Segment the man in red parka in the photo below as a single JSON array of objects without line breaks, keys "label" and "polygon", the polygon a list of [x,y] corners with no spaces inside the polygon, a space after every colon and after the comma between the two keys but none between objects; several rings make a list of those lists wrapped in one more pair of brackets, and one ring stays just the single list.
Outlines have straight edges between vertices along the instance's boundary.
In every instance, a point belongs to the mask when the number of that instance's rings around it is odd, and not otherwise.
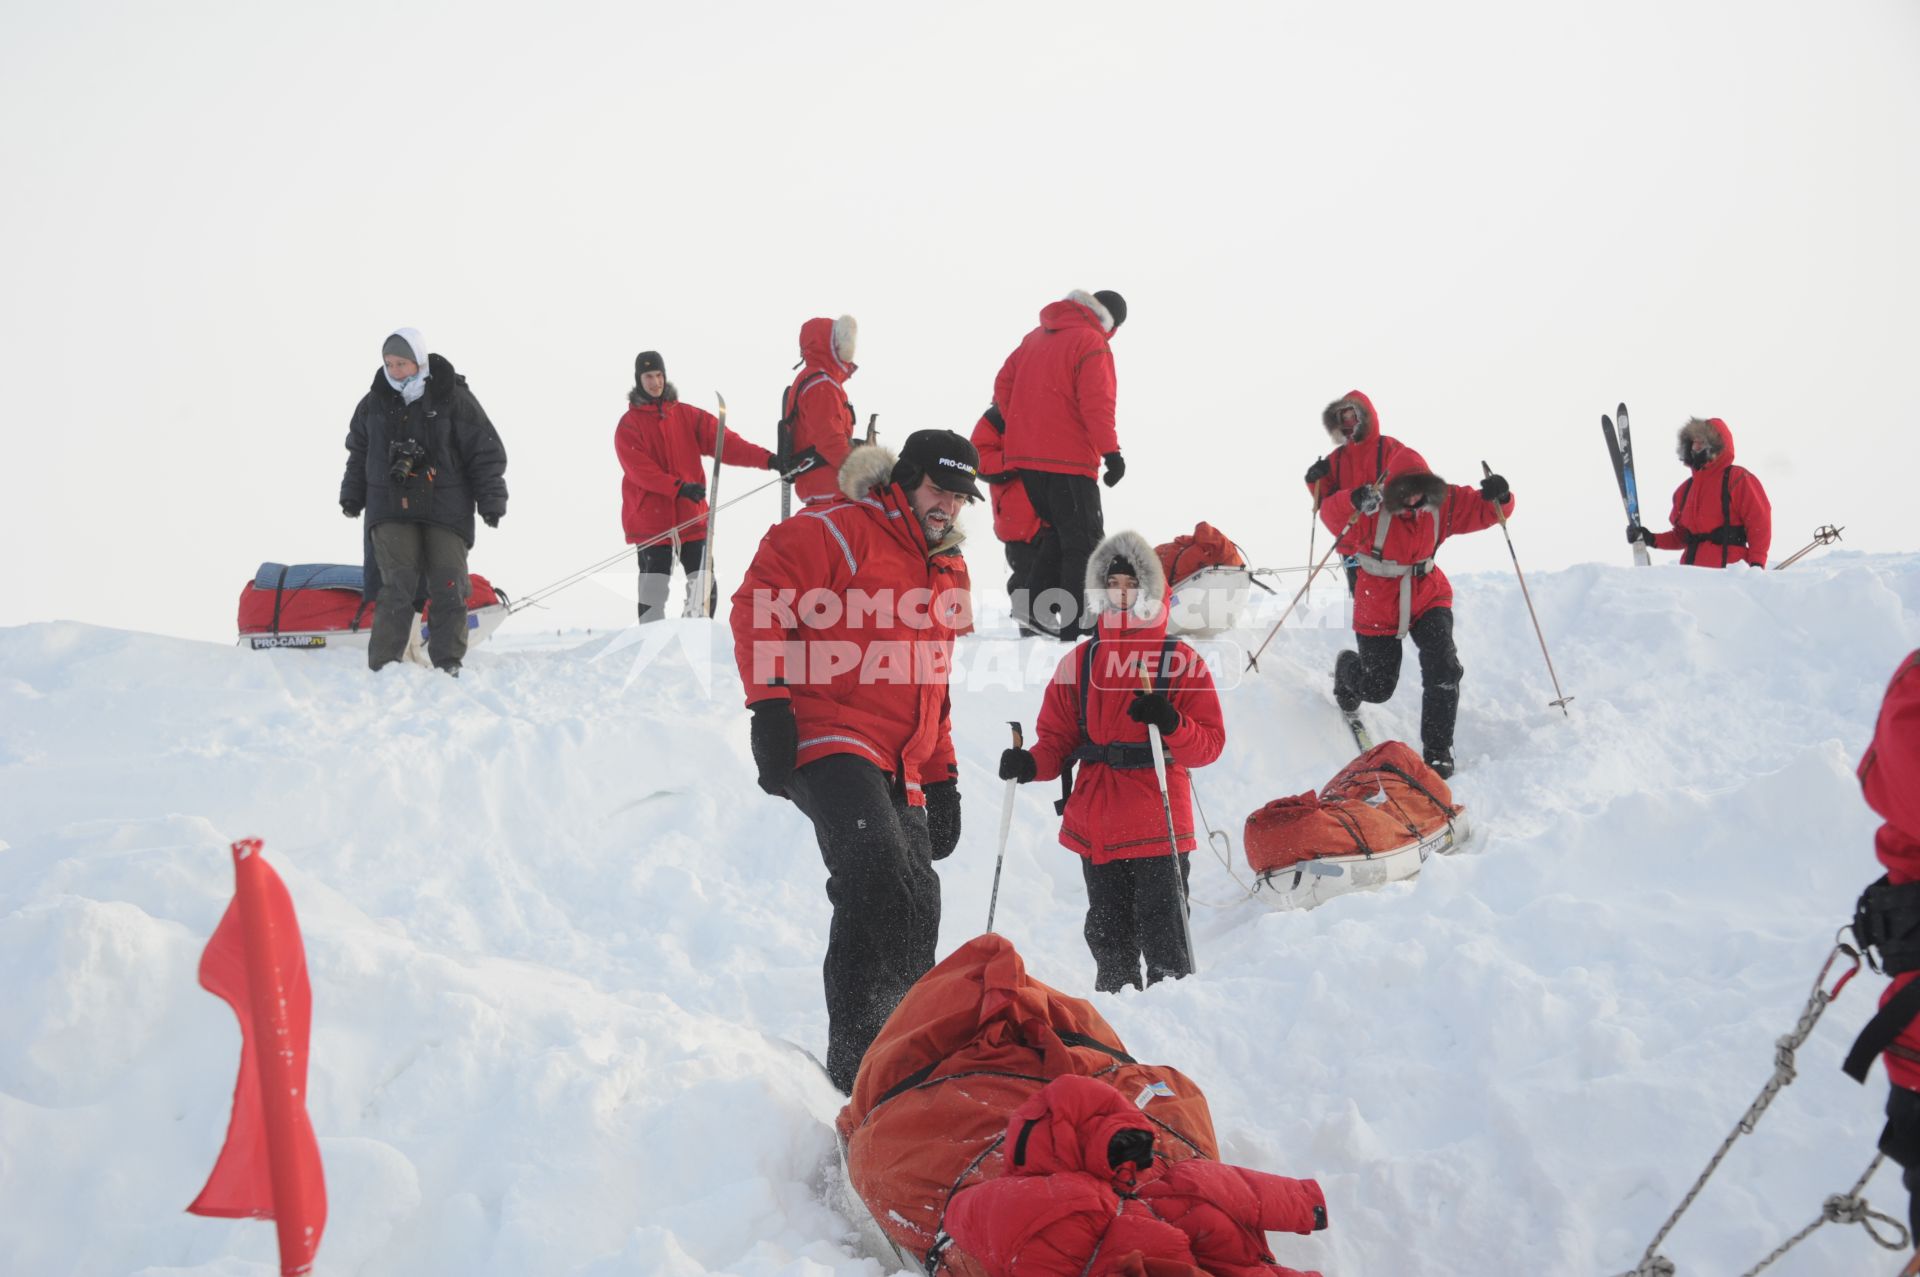
[{"label": "man in red parka", "polygon": [[[675,387],[667,380],[661,354],[645,350],[635,358],[635,386],[629,393],[629,407],[616,426],[615,449],[622,467],[622,521],[627,543],[637,545],[639,577],[638,623],[660,620],[670,588],[673,556],[676,544],[691,592],[704,564],[708,507],[704,458],[714,454],[720,424],[711,414],[680,401]],[[768,451],[729,431],[721,454],[723,463],[747,468],[776,469],[776,460]],[[704,612],[711,616],[716,595],[714,582],[708,580]]]},{"label": "man in red parka", "polygon": [[1011,1114],[1003,1141],[1006,1173],[959,1190],[952,1196],[943,1224],[957,1246],[993,1277],[1107,1277],[1129,1271],[1203,1273],[1215,1277],[1320,1277],[1279,1265],[1265,1242],[1267,1230],[1307,1234],[1327,1227],[1325,1195],[1315,1180],[1290,1178],[1196,1157],[1170,1162],[1155,1157],[1153,1124],[1127,1098],[1099,1079],[1067,1074],[1055,1078]]},{"label": "man in red parka", "polygon": [[[1215,762],[1225,743],[1223,716],[1211,675],[1195,649],[1167,635],[1167,583],[1154,548],[1140,534],[1124,530],[1102,541],[1092,556],[1086,579],[1087,606],[1096,619],[1096,634],[1062,659],[1042,701],[1034,750],[1010,749],[1003,754],[999,776],[1024,783],[1052,779],[1079,763],[1063,814],[1060,843],[1081,856],[1088,897],[1084,936],[1096,962],[1096,990],[1140,987],[1143,958],[1147,984],[1193,971],[1183,911],[1189,854],[1195,842],[1188,770]],[[1167,796],[1178,840],[1174,855],[1148,739],[1148,724],[1159,728],[1167,758]]]},{"label": "man in red parka", "polygon": [[857,321],[846,314],[835,320],[819,317],[804,321],[798,338],[802,368],[790,386],[783,401],[780,438],[777,442],[789,469],[811,448],[823,461],[802,472],[794,484],[794,490],[805,503],[831,502],[840,496],[837,473],[853,445],[854,413],[843,385],[856,371]]},{"label": "man in red parka", "polygon": [[[995,536],[1002,542],[1009,571],[1007,586],[1016,622],[1023,637],[1041,633],[1033,624],[1031,582],[1048,528],[1035,511],[1017,472],[1006,467],[1004,452],[1005,421],[997,406],[991,403],[971,432],[971,441],[980,455],[980,479],[988,484]],[[1057,617],[1050,617],[1046,625],[1049,631],[1057,627]],[[1056,539],[1049,544],[1053,554],[1059,553]],[[1050,569],[1057,575],[1057,563]]]},{"label": "man in red parka", "polygon": [[[1316,510],[1336,537],[1342,529],[1325,516],[1325,496],[1364,484],[1379,483],[1394,474],[1429,469],[1419,453],[1380,431],[1377,413],[1369,397],[1357,389],[1323,409],[1322,424],[1335,447],[1309,467],[1304,479],[1313,495]],[[1348,554],[1343,559],[1351,595],[1357,586],[1358,558]]]},{"label": "man in red parka", "polygon": [[1869,1024],[1846,1061],[1847,1071],[1863,1083],[1874,1055],[1884,1050],[1890,1090],[1879,1148],[1904,1168],[1913,1236],[1920,1240],[1920,1018],[1920,1007],[1912,1003],[1920,994],[1920,866],[1920,650],[1904,660],[1885,694],[1872,740],[1857,770],[1866,803],[1885,820],[1876,834],[1875,853],[1887,874],[1865,892],[1855,927],[1857,942],[1877,948],[1881,966],[1894,979],[1881,997],[1882,1016]]},{"label": "man in red parka", "polygon": [[1744,468],[1735,464],[1734,438],[1722,418],[1692,419],[1681,428],[1678,438],[1678,457],[1694,472],[1676,491],[1668,531],[1657,533],[1642,525],[1629,525],[1626,539],[1664,550],[1682,550],[1682,564],[1719,568],[1743,561],[1764,569],[1771,544],[1771,505],[1759,480]]},{"label": "man in red parka", "polygon": [[[1105,533],[1099,479],[1111,488],[1126,472],[1115,425],[1116,380],[1109,340],[1128,315],[1125,300],[1111,289],[1090,293],[1077,290],[1042,309],[1039,324],[1008,357],[996,378],[993,399],[1006,420],[1005,464],[1019,473],[1035,511],[1048,528],[1029,589],[1035,596],[1058,590],[1058,637],[1070,641],[1092,634],[1076,595],[1094,547]],[[1036,618],[1054,610],[1041,604],[1030,609]]]},{"label": "man in red parka", "polygon": [[960,835],[960,806],[947,685],[954,636],[968,627],[970,608],[957,519],[962,503],[979,499],[976,452],[968,441],[950,431],[923,430],[908,437],[898,458],[876,445],[855,448],[839,469],[842,496],[802,509],[766,532],[733,602],[731,625],[751,723],[751,749],[763,791],[790,798],[812,822],[826,868],[833,915],[823,970],[829,1025],[826,1065],[831,1080],[849,1095],[867,1048],[905,992],[933,965],[941,907],[940,881],[931,863],[952,853]]},{"label": "man in red parka", "polygon": [[1453,742],[1463,672],[1454,643],[1451,584],[1434,559],[1439,547],[1449,536],[1481,530],[1497,522],[1502,509],[1511,514],[1513,499],[1505,478],[1491,475],[1476,488],[1449,484],[1423,469],[1395,474],[1381,488],[1371,481],[1330,495],[1322,505],[1323,516],[1339,536],[1338,550],[1355,555],[1358,565],[1353,610],[1357,650],[1340,652],[1334,668],[1335,698],[1343,711],[1353,713],[1362,702],[1381,703],[1390,698],[1397,685],[1402,656],[1402,639],[1411,635],[1419,652],[1423,689],[1421,727],[1424,761],[1444,778],[1454,773]]}]

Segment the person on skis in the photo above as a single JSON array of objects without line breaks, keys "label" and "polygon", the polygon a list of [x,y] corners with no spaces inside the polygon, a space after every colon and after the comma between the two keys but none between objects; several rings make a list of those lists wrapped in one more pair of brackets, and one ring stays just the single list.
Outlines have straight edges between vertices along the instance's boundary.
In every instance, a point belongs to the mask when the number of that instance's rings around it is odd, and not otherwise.
[{"label": "person on skis", "polygon": [[1110,340],[1127,317],[1125,298],[1110,289],[1091,293],[1077,290],[1041,309],[1040,322],[1007,358],[996,378],[992,401],[1005,417],[1005,464],[1017,473],[1044,528],[1028,588],[1036,604],[1028,612],[1036,624],[1069,642],[1093,633],[1075,594],[1105,529],[1099,481],[1112,488],[1126,473],[1115,424],[1116,384]]},{"label": "person on skis", "polygon": [[1678,431],[1678,458],[1694,472],[1676,489],[1668,531],[1658,533],[1640,524],[1629,524],[1626,539],[1663,550],[1681,550],[1683,564],[1719,568],[1743,561],[1764,569],[1771,545],[1772,523],[1771,504],[1758,478],[1735,462],[1734,436],[1721,418],[1692,418]]},{"label": "person on skis", "polygon": [[968,627],[970,608],[958,517],[963,504],[979,499],[977,451],[953,431],[921,430],[907,437],[898,457],[875,444],[854,448],[839,467],[840,497],[811,504],[767,531],[732,601],[731,626],[751,724],[751,751],[763,791],[791,799],[811,821],[826,869],[833,913],[823,970],[829,1024],[826,1069],[833,1083],[849,1095],[866,1049],[907,990],[933,965],[941,910],[940,880],[931,863],[952,854],[961,832],[961,812],[947,682],[954,636]]},{"label": "person on skis", "polygon": [[1875,854],[1886,874],[1862,895],[1855,922],[1856,942],[1878,950],[1879,965],[1893,979],[1882,995],[1879,1014],[1868,1024],[1846,1059],[1845,1070],[1864,1084],[1875,1055],[1884,1054],[1890,1089],[1886,1105],[1887,1120],[1877,1146],[1904,1168],[1903,1183],[1908,1190],[1911,1236],[1920,1240],[1920,650],[1904,659],[1885,693],[1871,742],[1857,769],[1866,804],[1885,821],[1875,835]]},{"label": "person on skis", "polygon": [[507,511],[506,452],[498,433],[464,378],[443,355],[428,352],[419,330],[404,327],[388,335],[382,347],[382,366],[353,413],[346,442],[348,457],[339,493],[341,512],[350,519],[365,516],[367,570],[363,595],[377,604],[368,644],[369,669],[376,670],[404,656],[422,587],[431,605],[427,654],[435,667],[457,677],[467,649],[468,554],[475,541],[475,512],[492,529]]},{"label": "person on skis", "polygon": [[1032,624],[1032,578],[1044,537],[1050,529],[1038,516],[1016,471],[1006,468],[1004,449],[1005,421],[996,404],[990,404],[972,431],[971,439],[981,459],[980,480],[988,484],[994,534],[1002,542],[1009,571],[1007,586],[1015,620],[1022,636],[1033,636],[1042,632]]},{"label": "person on skis", "polygon": [[[1188,771],[1216,761],[1225,743],[1223,715],[1210,672],[1194,648],[1167,636],[1167,582],[1154,548],[1140,534],[1123,530],[1101,541],[1084,578],[1088,610],[1095,617],[1095,634],[1062,659],[1043,699],[1033,749],[1011,748],[1002,753],[999,777],[1024,783],[1064,776],[1078,763],[1078,775],[1069,777],[1059,842],[1080,856],[1088,897],[1084,936],[1096,963],[1096,990],[1142,987],[1142,963],[1147,984],[1193,971],[1183,910],[1194,834]],[[1167,793],[1160,792],[1148,737],[1149,724],[1160,730],[1167,761]],[[1169,847],[1168,809],[1178,842]]]},{"label": "person on skis", "polygon": [[[1380,431],[1377,413],[1369,397],[1356,388],[1323,409],[1322,424],[1334,446],[1331,451],[1311,464],[1304,479],[1312,494],[1316,511],[1336,537],[1342,529],[1325,514],[1325,498],[1333,493],[1381,480],[1387,475],[1429,468],[1419,453]],[[1343,558],[1350,595],[1355,591],[1359,569],[1356,556],[1349,554]]]},{"label": "person on skis", "polygon": [[[707,534],[707,478],[702,458],[714,455],[720,425],[714,416],[680,400],[676,388],[667,380],[662,355],[649,349],[635,357],[635,384],[628,394],[629,407],[617,424],[613,445],[622,468],[622,522],[627,543],[636,545],[639,574],[638,624],[661,620],[669,591],[676,548],[691,591],[704,566]],[[778,469],[774,455],[729,430],[721,454],[723,463],[753,469]],[[707,580],[707,599],[696,604],[690,592],[689,606],[712,616],[718,591],[712,579]]]},{"label": "person on skis", "polygon": [[1379,703],[1389,700],[1397,685],[1402,657],[1402,639],[1411,636],[1419,653],[1423,689],[1421,727],[1424,761],[1444,779],[1454,773],[1453,743],[1463,671],[1454,642],[1451,586],[1434,558],[1447,537],[1485,529],[1513,510],[1513,498],[1505,478],[1491,474],[1477,487],[1450,484],[1424,469],[1395,473],[1381,483],[1371,480],[1332,494],[1322,503],[1323,516],[1339,535],[1336,549],[1357,559],[1353,614],[1357,650],[1341,651],[1334,666],[1334,694],[1343,713],[1354,713],[1362,702]]},{"label": "person on skis", "polygon": [[857,321],[844,314],[835,320],[817,316],[804,322],[799,333],[800,370],[785,395],[780,426],[781,467],[790,474],[800,472],[793,489],[804,503],[826,503],[840,498],[837,473],[853,446],[855,415],[843,385],[856,371]]}]

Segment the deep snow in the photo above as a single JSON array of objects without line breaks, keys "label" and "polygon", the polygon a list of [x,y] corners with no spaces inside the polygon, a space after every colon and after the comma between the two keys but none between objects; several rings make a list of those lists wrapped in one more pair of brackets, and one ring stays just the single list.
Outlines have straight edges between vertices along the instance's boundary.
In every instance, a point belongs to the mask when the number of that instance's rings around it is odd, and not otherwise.
[{"label": "deep snow", "polygon": [[[263,1275],[274,1271],[272,1226],[183,1215],[222,1139],[239,1041],[229,1010],[194,982],[198,955],[232,891],[228,841],[259,834],[299,908],[315,988],[310,1111],[325,1158],[331,1210],[321,1274],[864,1275],[893,1272],[851,1222],[828,1131],[839,1097],[779,1040],[824,1046],[818,970],[828,913],[809,827],[790,806],[758,793],[723,623],[687,621],[573,642],[503,629],[456,681],[413,667],[370,676],[353,653],[256,652],[60,622],[0,629],[0,1165],[0,1273]],[[1411,883],[1285,915],[1246,897],[1221,862],[1196,856],[1198,978],[1095,1001],[1139,1059],[1175,1064],[1207,1090],[1227,1159],[1323,1182],[1333,1226],[1315,1239],[1275,1238],[1282,1260],[1334,1274],[1616,1273],[1629,1267],[1763,1083],[1858,890],[1877,873],[1853,771],[1894,664],[1920,641],[1920,557],[1834,553],[1777,574],[1589,565],[1529,578],[1573,712],[1559,714],[1511,572],[1455,578],[1465,682],[1455,791],[1473,812],[1474,840]],[[1841,996],[1799,1056],[1801,1075],[1731,1156],[1663,1250],[1687,1273],[1743,1270],[1850,1184],[1871,1157],[1885,1081],[1857,1088],[1836,1067],[1881,983],[1868,974]],[[1322,675],[1341,641],[1338,585],[1328,581],[1242,685],[1225,689],[1229,752],[1196,779],[1207,814],[1239,844],[1241,820],[1268,799],[1323,784],[1353,752]],[[943,955],[984,925],[1002,787],[991,775],[1011,718],[1030,724],[1058,649],[994,629],[962,645],[973,685],[955,697],[967,832],[944,877]],[[1084,996],[1092,983],[1075,858],[1057,845],[1046,786],[1021,791],[997,917],[1039,978]],[[1773,1271],[1804,1274],[1895,1267],[1857,1229],[1827,1226]],[[1418,667],[1409,655],[1399,695],[1373,716],[1376,738],[1409,737],[1417,725]],[[1903,1214],[1896,1174],[1884,1170],[1867,1191],[1879,1209]]]}]

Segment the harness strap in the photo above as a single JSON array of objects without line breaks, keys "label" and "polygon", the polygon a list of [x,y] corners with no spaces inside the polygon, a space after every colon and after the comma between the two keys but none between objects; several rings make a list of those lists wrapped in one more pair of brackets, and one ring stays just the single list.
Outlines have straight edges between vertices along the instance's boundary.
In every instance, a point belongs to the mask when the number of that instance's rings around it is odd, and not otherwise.
[{"label": "harness strap", "polygon": [[[1412,582],[1428,574],[1436,564],[1433,554],[1415,562],[1405,563],[1384,558],[1384,547],[1395,515],[1383,509],[1376,516],[1376,530],[1372,555],[1359,554],[1354,557],[1360,569],[1372,575],[1386,579],[1399,579],[1399,617],[1396,637],[1404,638],[1410,630]],[[1436,552],[1440,539],[1438,510],[1428,504],[1420,512],[1433,518]]]},{"label": "harness strap", "polygon": [[1857,1082],[1864,1083],[1873,1060],[1890,1047],[1895,1038],[1920,1016],[1920,981],[1913,981],[1897,993],[1868,1023],[1855,1041],[1842,1065],[1843,1071]]},{"label": "harness strap", "polygon": [[[1082,649],[1076,691],[1078,740],[1082,743],[1064,760],[1061,774],[1062,796],[1055,804],[1056,814],[1063,815],[1072,791],[1075,764],[1095,763],[1119,770],[1131,770],[1153,767],[1151,742],[1093,742],[1090,737],[1086,713],[1087,690],[1091,683],[1094,651],[1101,641],[1097,633]],[[1164,638],[1152,686],[1154,692],[1164,694],[1169,684],[1171,675],[1171,655],[1177,640],[1169,635]]]},{"label": "harness strap", "polygon": [[[1721,499],[1722,511],[1722,524],[1711,531],[1699,534],[1684,532],[1688,544],[1680,562],[1688,565],[1695,564],[1699,546],[1709,543],[1724,547],[1748,545],[1746,526],[1732,523],[1731,512],[1730,485],[1736,467],[1730,464],[1723,472]],[[1695,477],[1690,476],[1683,488],[1678,504],[1680,511],[1684,514],[1687,496],[1691,489]],[[1723,564],[1727,557],[1723,554]]]}]

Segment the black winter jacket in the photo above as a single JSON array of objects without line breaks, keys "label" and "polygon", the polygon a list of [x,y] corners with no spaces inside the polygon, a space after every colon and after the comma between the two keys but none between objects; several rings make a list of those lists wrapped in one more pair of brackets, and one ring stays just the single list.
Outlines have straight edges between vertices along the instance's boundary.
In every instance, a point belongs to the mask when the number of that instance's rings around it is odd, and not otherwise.
[{"label": "black winter jacket", "polygon": [[[440,354],[429,354],[426,392],[410,406],[379,371],[354,412],[345,444],[349,454],[340,490],[340,503],[348,508],[364,507],[366,529],[388,521],[426,522],[452,529],[472,548],[475,537],[475,510],[485,517],[505,514],[508,496],[504,475],[508,457],[496,430],[464,379]],[[411,479],[397,483],[392,477],[396,442],[415,441],[427,451]]]}]

